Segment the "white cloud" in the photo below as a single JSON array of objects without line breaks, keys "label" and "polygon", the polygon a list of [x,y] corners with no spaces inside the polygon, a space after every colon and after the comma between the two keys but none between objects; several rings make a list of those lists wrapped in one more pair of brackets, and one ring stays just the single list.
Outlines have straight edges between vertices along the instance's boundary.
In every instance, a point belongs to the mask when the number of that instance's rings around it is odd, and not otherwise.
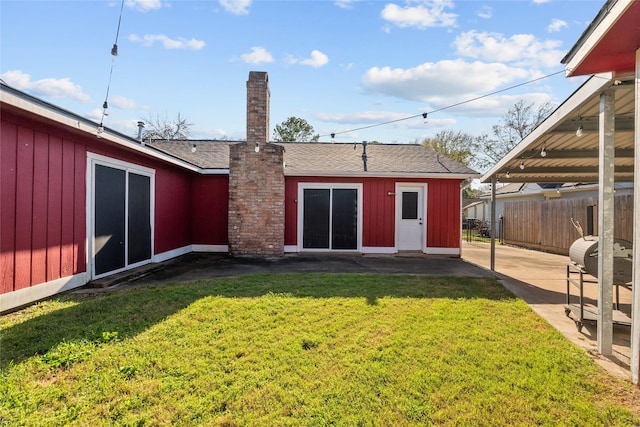
[{"label": "white cloud", "polygon": [[137,104],[132,100],[128,98],[121,96],[113,96],[109,101],[109,105],[120,109],[134,109],[138,108]]},{"label": "white cloud", "polygon": [[310,58],[304,59],[300,59],[290,55],[285,56],[285,62],[290,65],[298,64],[310,66],[316,68],[322,67],[328,63],[329,59],[327,55],[318,50],[312,50]]},{"label": "white cloud", "polygon": [[163,34],[148,34],[141,37],[136,34],[131,34],[128,38],[130,41],[139,43],[144,46],[151,46],[157,42],[161,43],[165,49],[176,49],[199,50],[205,46],[205,41],[197,40],[193,38],[189,40],[181,37],[176,39],[172,39]]},{"label": "white cloud", "polygon": [[451,9],[454,5],[452,0],[407,0],[404,7],[393,3],[387,4],[382,11],[381,15],[384,20],[391,22],[401,28],[414,27],[421,29],[432,27],[448,27],[455,26],[457,15],[453,13],[446,12],[445,9]]},{"label": "white cloud", "polygon": [[318,50],[313,50],[311,53],[311,58],[305,59],[300,62],[301,64],[310,66],[314,68],[318,68],[323,66],[327,64],[329,60],[328,56]]},{"label": "white cloud", "polygon": [[351,9],[353,4],[356,0],[334,0],[334,4],[340,8],[345,9]]},{"label": "white cloud", "polygon": [[559,49],[561,42],[557,40],[538,40],[533,34],[515,34],[508,38],[498,33],[478,32],[473,30],[460,34],[454,42],[458,54],[472,58],[490,61],[509,62],[519,66],[532,66],[557,67],[565,52]]},{"label": "white cloud", "polygon": [[408,100],[428,102],[435,97],[470,96],[474,94],[490,92],[503,85],[518,79],[530,77],[530,71],[526,69],[513,67],[499,63],[486,63],[478,61],[470,63],[458,58],[458,60],[445,60],[435,63],[425,63],[413,68],[406,69],[385,67],[373,67],[366,72],[362,79],[365,90],[372,93],[382,94]]},{"label": "white cloud", "polygon": [[252,47],[251,52],[241,55],[241,58],[243,62],[251,64],[269,63],[273,62],[273,58],[270,52],[262,47]]},{"label": "white cloud", "polygon": [[103,110],[101,109],[96,108],[86,113],[86,117],[98,122],[102,119],[103,115]]},{"label": "white cloud", "polygon": [[228,12],[238,15],[246,15],[250,12],[248,10],[252,3],[252,0],[219,0],[219,4]]},{"label": "white cloud", "polygon": [[553,19],[551,23],[547,28],[548,33],[549,32],[559,32],[562,28],[566,28],[568,27],[568,23],[566,21],[558,19]]},{"label": "white cloud", "polygon": [[127,7],[139,10],[144,11],[159,9],[163,6],[161,0],[126,0],[125,4]]},{"label": "white cloud", "polygon": [[83,102],[90,102],[90,97],[83,92],[81,86],[71,82],[69,78],[63,78],[59,79],[53,78],[48,78],[32,81],[30,75],[17,70],[10,70],[0,75],[0,76],[8,85],[20,90],[25,90],[39,96],[45,96],[53,98],[68,98]]},{"label": "white cloud", "polygon": [[492,18],[493,14],[493,10],[491,7],[484,5],[486,6],[483,6],[478,10],[477,15],[481,18],[485,19],[489,19]]}]

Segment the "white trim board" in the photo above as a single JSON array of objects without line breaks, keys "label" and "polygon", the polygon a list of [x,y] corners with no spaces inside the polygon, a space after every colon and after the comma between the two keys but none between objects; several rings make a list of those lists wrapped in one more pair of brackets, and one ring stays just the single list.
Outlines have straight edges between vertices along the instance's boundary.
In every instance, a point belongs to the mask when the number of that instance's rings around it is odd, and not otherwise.
[{"label": "white trim board", "polygon": [[[363,184],[359,183],[309,182],[298,182],[297,197],[298,202],[297,205],[297,252],[303,252],[307,251],[316,252],[333,252],[356,253],[361,252],[362,248],[363,220]],[[304,189],[326,189],[330,190],[337,189],[355,189],[357,192],[357,240],[356,249],[352,250],[335,250],[328,248],[324,249],[314,248],[303,248],[303,241],[304,219]]]},{"label": "white trim board", "polygon": [[[155,240],[155,170],[144,166],[108,157],[88,151],[87,156],[86,185],[86,271],[90,273],[92,279],[96,279],[127,270],[152,262],[154,257],[153,252]],[[95,266],[93,252],[95,243],[94,238],[94,234],[95,224],[94,220],[95,192],[95,167],[98,165],[125,171],[127,182],[131,173],[149,177],[149,190],[150,204],[149,208],[150,224],[151,255],[149,259],[133,264],[127,264],[126,259],[124,268],[100,274],[95,274],[94,270]],[[128,213],[128,186],[125,186],[125,208]],[[125,242],[125,254],[129,253]],[[125,231],[128,233],[127,229],[128,225],[125,225]],[[127,217],[125,214],[125,222]]]},{"label": "white trim board", "polygon": [[84,285],[89,282],[89,274],[85,272],[58,279],[15,291],[0,295],[0,313],[18,308],[52,296],[62,292],[70,290]]}]

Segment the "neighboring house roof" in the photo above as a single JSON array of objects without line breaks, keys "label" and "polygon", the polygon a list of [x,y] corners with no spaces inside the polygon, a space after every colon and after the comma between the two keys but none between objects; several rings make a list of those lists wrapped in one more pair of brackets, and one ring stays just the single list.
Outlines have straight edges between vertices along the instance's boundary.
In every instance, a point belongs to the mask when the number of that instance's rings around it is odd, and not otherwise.
[{"label": "neighboring house roof", "polygon": [[483,200],[478,198],[463,198],[462,203],[462,207],[465,208],[479,204],[483,203]]},{"label": "neighboring house roof", "polygon": [[[366,173],[364,167],[362,144],[337,143],[274,143],[284,148],[285,175],[360,175],[365,174],[375,176],[406,175],[416,176],[421,175],[464,178],[478,176],[477,172],[439,154],[429,148],[414,144],[369,144],[366,148]],[[188,141],[155,141],[146,144],[149,146],[205,169],[229,169],[229,146],[240,142],[232,141]],[[191,151],[195,144],[195,152]]]},{"label": "neighboring house roof", "polygon": [[[523,196],[529,196],[539,194],[548,197],[549,194],[558,194],[567,193],[597,191],[599,185],[587,183],[569,183],[557,184],[550,186],[544,183],[540,184],[536,183],[510,183],[496,189],[496,197]],[[620,191],[624,194],[633,189],[633,183],[615,183],[615,190]],[[480,197],[485,200],[491,198],[491,192],[485,192]]]}]

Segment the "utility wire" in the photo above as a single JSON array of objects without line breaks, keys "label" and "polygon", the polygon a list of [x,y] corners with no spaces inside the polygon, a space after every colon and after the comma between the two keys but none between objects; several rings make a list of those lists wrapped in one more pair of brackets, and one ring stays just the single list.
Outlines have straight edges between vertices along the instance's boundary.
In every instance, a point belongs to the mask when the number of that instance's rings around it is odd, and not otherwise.
[{"label": "utility wire", "polygon": [[109,94],[113,71],[115,60],[115,58],[118,54],[118,41],[122,18],[124,5],[125,0],[122,0],[115,39],[114,45],[111,50],[112,60],[109,76],[108,83],[106,91],[105,100],[103,104],[103,110],[99,130],[103,129],[103,124],[104,118],[108,115],[107,111],[108,107],[108,100]]},{"label": "utility wire", "polygon": [[335,135],[353,132],[394,123],[419,117],[427,118],[431,114],[442,111],[485,98],[491,96],[529,84],[551,77],[564,72],[566,70],[562,70],[534,79],[524,82],[502,89],[453,104],[427,112],[375,124],[365,126],[344,131],[334,132],[324,135],[320,135],[320,137],[324,137],[328,136],[335,137]]}]

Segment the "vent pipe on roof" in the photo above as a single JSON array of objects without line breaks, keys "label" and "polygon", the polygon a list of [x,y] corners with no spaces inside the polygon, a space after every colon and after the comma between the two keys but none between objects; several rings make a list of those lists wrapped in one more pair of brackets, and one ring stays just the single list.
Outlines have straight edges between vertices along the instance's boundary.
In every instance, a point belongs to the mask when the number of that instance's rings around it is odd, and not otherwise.
[{"label": "vent pipe on roof", "polygon": [[365,173],[367,170],[367,152],[366,154],[367,141],[363,141],[362,143],[363,147],[362,158],[363,162],[363,166]]},{"label": "vent pipe on roof", "polygon": [[142,137],[143,127],[144,129],[145,124],[143,121],[139,121],[137,122],[138,130],[138,134],[137,138],[141,143],[143,142]]}]

